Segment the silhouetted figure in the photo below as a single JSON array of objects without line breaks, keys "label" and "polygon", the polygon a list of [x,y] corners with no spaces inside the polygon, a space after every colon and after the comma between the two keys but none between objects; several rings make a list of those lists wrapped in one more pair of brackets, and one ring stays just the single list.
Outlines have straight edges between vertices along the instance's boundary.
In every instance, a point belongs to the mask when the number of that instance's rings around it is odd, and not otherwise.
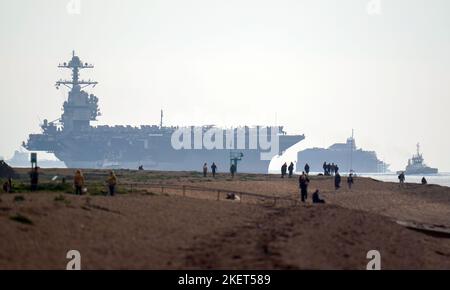
[{"label": "silhouetted figure", "polygon": [[289,176],[289,178],[291,178],[293,174],[294,166],[293,162],[291,162],[288,168]]},{"label": "silhouetted figure", "polygon": [[81,171],[82,170],[77,170],[75,174],[74,179],[75,195],[82,195],[84,183],[85,182],[84,177]]},{"label": "silhouetted figure", "polygon": [[401,172],[398,176],[399,181],[400,185],[400,187],[403,187],[404,186],[405,176],[404,172]]},{"label": "silhouetted figure", "polygon": [[281,178],[285,178],[283,177],[286,175],[287,169],[287,165],[285,162],[281,167]]},{"label": "silhouetted figure", "polygon": [[234,177],[236,172],[236,168],[235,164],[232,164],[230,167],[230,172],[233,179]]},{"label": "silhouetted figure", "polygon": [[207,175],[208,168],[207,163],[204,163],[203,168],[203,177],[206,177]]},{"label": "silhouetted figure", "polygon": [[304,167],[304,169],[307,175],[309,175],[310,169],[310,167],[308,163],[306,163]]},{"label": "silhouetted figure", "polygon": [[2,188],[4,192],[9,193],[8,182],[6,182],[8,181],[4,182]]},{"label": "silhouetted figure", "polygon": [[326,202],[322,199],[320,199],[319,195],[319,191],[317,188],[314,193],[312,195],[312,202],[315,203],[324,203]]},{"label": "silhouetted figure", "polygon": [[138,168],[139,172],[140,171],[144,170],[143,164],[142,166],[141,164]]},{"label": "silhouetted figure", "polygon": [[421,181],[422,185],[426,185],[427,183],[427,181],[424,176]]},{"label": "silhouetted figure", "polygon": [[300,175],[299,180],[299,185],[301,197],[301,201],[304,202],[306,201],[307,197],[307,188],[309,183],[309,179],[305,172],[302,172],[302,175]]},{"label": "silhouetted figure", "polygon": [[351,172],[347,178],[348,189],[349,188],[350,190],[354,182],[353,178],[353,174]]},{"label": "silhouetted figure", "polygon": [[340,174],[337,172],[335,175],[334,181],[335,185],[335,189],[338,190],[340,188],[341,178]]},{"label": "silhouetted figure", "polygon": [[324,175],[326,176],[327,174],[327,164],[325,161],[323,164]]},{"label": "silhouetted figure", "polygon": [[31,184],[31,191],[36,191],[38,186],[39,175],[38,168],[40,167],[34,167],[31,172],[30,174]]},{"label": "silhouetted figure", "polygon": [[117,182],[117,178],[113,171],[110,171],[110,174],[107,180],[107,181],[109,192],[110,195],[113,196],[115,195],[115,190]]},{"label": "silhouetted figure", "polygon": [[330,176],[331,174],[331,164],[328,163],[326,167],[327,174],[325,175]]},{"label": "silhouetted figure", "polygon": [[4,182],[3,187],[3,191],[7,193],[11,193],[12,191],[12,179],[10,176],[6,182]]},{"label": "silhouetted figure", "polygon": [[336,164],[335,163],[334,169],[334,173],[337,174],[339,169],[338,165]]},{"label": "silhouetted figure", "polygon": [[215,178],[216,172],[217,167],[215,163],[213,162],[211,166],[212,174],[213,178],[214,176]]}]

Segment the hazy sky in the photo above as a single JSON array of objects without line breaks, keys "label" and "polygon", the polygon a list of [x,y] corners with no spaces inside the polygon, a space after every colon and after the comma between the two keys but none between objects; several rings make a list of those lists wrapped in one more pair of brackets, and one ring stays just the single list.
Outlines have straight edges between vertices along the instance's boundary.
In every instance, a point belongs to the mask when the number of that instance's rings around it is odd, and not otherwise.
[{"label": "hazy sky", "polygon": [[69,14],[66,6],[71,0],[0,0],[0,110],[0,154],[8,159],[30,132],[39,132],[39,122],[46,118],[53,120],[59,118],[67,90],[55,90],[54,83],[57,79],[70,77],[69,73],[56,68],[57,64],[69,60],[74,49],[82,60],[97,66],[92,72],[83,71],[82,78],[99,80],[99,85],[90,91],[98,96],[102,115],[97,124],[128,124],[135,125],[159,123],[159,109],[164,108],[166,125],[213,124],[225,126],[282,124],[289,133],[303,133],[307,136],[300,148],[329,145],[346,139],[354,127],[357,145],[377,152],[394,170],[404,167],[417,142],[421,143],[426,163],[443,171],[450,171],[450,114],[450,0],[380,0],[381,10],[367,10],[369,0],[302,0],[282,1],[247,0],[157,1],[81,0],[80,14]]}]

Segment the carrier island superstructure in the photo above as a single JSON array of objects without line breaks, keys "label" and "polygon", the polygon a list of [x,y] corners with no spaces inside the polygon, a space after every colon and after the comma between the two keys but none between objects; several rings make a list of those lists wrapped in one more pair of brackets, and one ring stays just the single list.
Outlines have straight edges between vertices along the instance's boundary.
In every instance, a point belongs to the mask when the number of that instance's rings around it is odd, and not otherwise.
[{"label": "carrier island superstructure", "polygon": [[[63,86],[69,89],[67,100],[63,104],[63,113],[57,120],[53,121],[44,120],[41,126],[42,132],[38,134],[30,134],[28,140],[22,144],[27,149],[33,151],[44,151],[52,153],[69,168],[122,168],[135,169],[142,165],[145,169],[158,170],[200,170],[203,164],[215,162],[221,172],[228,171],[230,164],[230,156],[238,154],[243,156],[239,164],[239,172],[266,173],[271,159],[261,158],[261,154],[268,150],[258,143],[261,138],[261,132],[267,132],[267,140],[271,141],[274,136],[271,132],[276,128],[276,136],[278,140],[277,155],[304,139],[304,135],[289,135],[284,131],[282,126],[270,127],[258,126],[254,127],[242,126],[238,128],[224,129],[222,139],[216,133],[214,141],[217,146],[218,140],[224,144],[213,148],[197,147],[195,133],[208,134],[213,128],[217,132],[223,129],[212,126],[164,126],[161,113],[161,122],[157,125],[143,125],[138,127],[128,126],[93,126],[91,122],[96,121],[100,113],[98,106],[98,97],[85,91],[87,87],[97,85],[96,81],[80,79],[80,70],[93,68],[92,64],[84,63],[73,52],[71,60],[60,64],[59,68],[72,70],[72,78],[68,80],[60,80],[56,82],[57,89]],[[192,147],[186,146],[179,148],[173,145],[173,136],[181,129],[191,134],[188,139]]]}]

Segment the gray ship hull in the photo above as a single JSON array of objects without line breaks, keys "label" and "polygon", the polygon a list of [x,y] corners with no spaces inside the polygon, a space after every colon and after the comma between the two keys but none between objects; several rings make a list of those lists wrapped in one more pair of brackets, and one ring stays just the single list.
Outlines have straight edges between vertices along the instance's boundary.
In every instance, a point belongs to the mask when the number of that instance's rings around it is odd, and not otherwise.
[{"label": "gray ship hull", "polygon": [[[230,167],[230,152],[236,152],[243,153],[243,158],[238,164],[238,171],[252,173],[267,173],[270,160],[263,160],[261,155],[264,151],[257,149],[235,149],[231,150],[223,149],[184,149],[176,150],[172,148],[170,132],[156,135],[151,133],[144,128],[128,128],[121,131],[117,128],[111,127],[106,130],[100,128],[92,127],[87,131],[68,134],[61,132],[50,136],[43,134],[30,135],[26,149],[51,152],[69,168],[112,168],[135,169],[142,165],[144,169],[153,170],[182,171],[200,171],[205,162],[209,165],[215,162],[220,172],[228,172]],[[279,154],[304,139],[304,135],[279,135]],[[109,131],[119,131],[114,133]]]},{"label": "gray ship hull", "polygon": [[[183,159],[181,159],[177,162],[170,162],[147,160],[130,161],[124,160],[107,160],[85,161],[65,160],[64,162],[68,168],[86,168],[109,169],[137,169],[140,165],[146,170],[175,171],[201,171],[204,163],[207,163],[209,167],[214,162],[217,166],[217,172],[229,172],[230,164],[229,152],[221,151],[223,152],[206,152],[186,153]],[[238,172],[257,173],[267,173],[270,161],[258,160],[259,152],[253,152],[243,150],[245,151],[238,151],[244,154],[242,161],[238,163]]]},{"label": "gray ship hull", "polygon": [[[412,168],[408,169],[408,167],[404,172],[405,175],[433,175],[438,173],[438,168],[424,167],[422,168]],[[398,171],[397,174],[399,174],[404,171]]]}]

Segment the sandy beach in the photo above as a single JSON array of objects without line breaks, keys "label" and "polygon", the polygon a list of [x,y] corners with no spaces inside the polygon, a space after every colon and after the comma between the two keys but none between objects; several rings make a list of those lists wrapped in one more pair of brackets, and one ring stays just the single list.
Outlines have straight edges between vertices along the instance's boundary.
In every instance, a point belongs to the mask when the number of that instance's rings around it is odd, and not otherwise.
[{"label": "sandy beach", "polygon": [[[85,173],[89,194],[81,196],[70,194],[71,190],[41,190],[37,192],[19,191],[0,194],[0,269],[66,269],[66,252],[74,248],[81,253],[82,269],[365,269],[368,262],[366,255],[369,250],[377,250],[381,253],[381,269],[450,269],[450,234],[445,234],[450,228],[450,188],[434,185],[407,184],[403,189],[396,183],[382,182],[360,177],[356,178],[353,188],[349,190],[344,177],[341,190],[336,191],[331,177],[311,177],[309,192],[319,189],[327,204],[312,204],[309,196],[306,203],[299,203],[298,177],[281,179],[278,175],[240,174],[232,180],[227,173],[205,178],[194,172],[158,172],[122,170],[116,172],[119,180],[119,194],[113,197],[103,196],[103,181],[109,172],[88,169]],[[63,176],[70,184],[73,172],[67,169],[44,169],[40,177],[43,184],[59,184]],[[20,176],[15,180],[19,188],[26,188],[26,169],[16,169]],[[407,228],[400,221],[437,230],[432,232]],[[237,192],[242,199],[238,201],[225,199],[227,192]],[[262,195],[254,196],[245,193]]]}]

